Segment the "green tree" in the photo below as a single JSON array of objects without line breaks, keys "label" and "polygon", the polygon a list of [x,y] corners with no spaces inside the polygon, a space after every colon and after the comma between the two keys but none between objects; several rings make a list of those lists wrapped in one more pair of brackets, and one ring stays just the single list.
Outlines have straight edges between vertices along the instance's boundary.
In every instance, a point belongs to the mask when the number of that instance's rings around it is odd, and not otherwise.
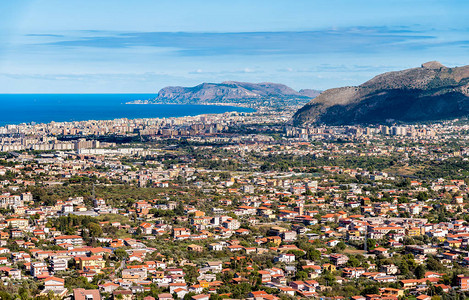
[{"label": "green tree", "polygon": [[425,269],[424,265],[422,264],[421,264],[417,266],[415,270],[415,274],[418,279],[424,278],[426,270]]},{"label": "green tree", "polygon": [[296,274],[296,280],[304,280],[308,278],[308,273],[304,271],[298,271]]},{"label": "green tree", "polygon": [[376,246],[377,243],[376,240],[372,239],[367,239],[367,249],[369,250],[373,250]]},{"label": "green tree", "polygon": [[96,223],[90,223],[88,226],[90,236],[93,237],[100,237],[102,235],[103,231],[101,227],[101,226]]},{"label": "green tree", "polygon": [[123,260],[124,259],[128,258],[129,255],[128,254],[124,249],[119,248],[115,250],[114,249],[114,254],[119,261]]},{"label": "green tree", "polygon": [[345,250],[346,246],[346,245],[345,243],[341,241],[342,242],[339,242],[336,246],[337,249],[341,251]]},{"label": "green tree", "polygon": [[372,285],[365,287],[365,288],[362,292],[361,294],[363,295],[374,294],[379,294],[379,290],[378,286],[374,285]]},{"label": "green tree", "polygon": [[316,261],[320,259],[321,255],[321,253],[317,250],[312,248],[307,251],[307,258],[310,260]]}]

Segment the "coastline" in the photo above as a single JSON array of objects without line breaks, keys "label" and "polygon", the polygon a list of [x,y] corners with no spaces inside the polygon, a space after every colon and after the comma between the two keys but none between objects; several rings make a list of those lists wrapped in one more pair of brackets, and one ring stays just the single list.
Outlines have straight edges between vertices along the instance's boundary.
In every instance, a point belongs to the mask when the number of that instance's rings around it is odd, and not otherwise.
[{"label": "coastline", "polygon": [[136,101],[131,101],[124,103],[127,105],[193,105],[214,106],[226,106],[237,107],[254,109],[254,108],[244,103],[224,103],[226,102],[218,103],[198,103],[194,104],[184,103],[165,103],[159,102],[161,103],[149,102],[152,100],[134,100]]},{"label": "coastline", "polygon": [[[252,112],[228,111],[217,113],[209,113],[193,114],[177,116],[159,117],[137,118],[131,118],[125,117],[110,119],[89,119],[83,120],[61,121],[39,122],[32,121],[28,122],[14,123],[0,123],[0,128],[4,128],[8,126],[28,126],[45,125],[49,125],[53,123],[58,125],[63,124],[63,125],[75,123],[90,122],[115,122],[121,120],[127,120],[131,121],[138,120],[154,121],[161,120],[167,120],[176,119],[191,118],[205,116],[209,117],[210,116],[214,116],[226,114],[241,113],[246,114],[250,114],[258,112],[254,109]],[[183,106],[187,104],[179,104]]]},{"label": "coastline", "polygon": [[40,124],[91,121],[106,121],[122,119],[158,119],[179,118],[203,115],[215,115],[229,112],[250,113],[259,111],[255,108],[232,104],[208,104],[161,104],[144,107],[140,105],[125,105],[130,100],[142,98],[142,94],[26,94],[1,94],[0,99],[0,105],[3,109],[0,113],[0,127],[11,126],[23,124]]}]

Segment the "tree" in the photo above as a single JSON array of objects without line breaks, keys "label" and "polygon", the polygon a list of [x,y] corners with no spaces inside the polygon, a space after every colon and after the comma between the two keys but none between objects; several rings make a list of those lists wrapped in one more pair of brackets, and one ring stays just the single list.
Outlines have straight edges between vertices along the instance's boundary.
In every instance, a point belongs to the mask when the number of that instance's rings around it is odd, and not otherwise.
[{"label": "tree", "polygon": [[444,265],[436,259],[433,257],[429,257],[427,261],[426,267],[430,270],[432,271],[436,271],[438,272],[443,271],[446,269]]},{"label": "tree", "polygon": [[88,226],[90,236],[93,237],[98,237],[102,235],[103,231],[101,227],[96,223],[90,223]]},{"label": "tree", "polygon": [[345,250],[346,246],[346,245],[345,243],[341,241],[342,242],[340,242],[336,245],[337,246],[335,247],[341,251]]},{"label": "tree", "polygon": [[308,276],[307,272],[303,271],[298,271],[296,274],[296,280],[304,280],[308,278]]},{"label": "tree", "polygon": [[193,266],[185,266],[185,280],[189,283],[193,284],[193,283],[197,282],[197,278],[199,274],[197,268]]},{"label": "tree", "polygon": [[334,284],[336,279],[334,275],[333,277],[333,274],[329,272],[327,272],[323,275],[323,279],[326,281],[326,285],[330,285]]},{"label": "tree", "polygon": [[174,210],[174,212],[175,214],[180,216],[184,214],[184,207],[182,202],[180,201],[179,201],[177,206]]},{"label": "tree", "polygon": [[128,257],[129,256],[128,253],[123,249],[119,248],[114,251],[114,254],[119,261],[123,260],[123,259]]},{"label": "tree", "polygon": [[139,227],[138,227],[135,232],[135,236],[136,235],[140,236],[143,232],[141,228]]},{"label": "tree", "polygon": [[370,285],[372,286],[367,286],[362,292],[361,294],[363,295],[374,294],[379,294],[379,290],[378,286],[374,285]]},{"label": "tree", "polygon": [[94,285],[87,280],[88,279],[82,276],[77,276],[79,277],[69,277],[65,278],[65,287],[68,288],[72,289],[77,288],[92,289],[96,289],[97,287],[98,286]]},{"label": "tree", "polygon": [[316,261],[320,259],[321,255],[319,251],[315,249],[309,249],[307,252],[307,258],[310,260]]},{"label": "tree", "polygon": [[183,298],[185,300],[190,300],[193,298],[191,297],[196,295],[196,293],[192,292],[188,292],[190,293],[186,293]]},{"label": "tree", "polygon": [[377,243],[376,240],[372,239],[367,239],[367,249],[369,250],[373,250],[376,246]]},{"label": "tree", "polygon": [[353,256],[351,256],[348,261],[347,264],[347,266],[352,267],[356,267],[360,266],[360,261],[357,257]]},{"label": "tree", "polygon": [[301,257],[305,255],[304,251],[298,250],[290,250],[286,253],[296,255],[294,256],[298,258]]},{"label": "tree", "polygon": [[421,264],[417,266],[415,270],[415,274],[418,279],[424,278],[426,270],[425,269],[424,265]]},{"label": "tree", "polygon": [[424,201],[428,200],[428,194],[425,192],[419,192],[417,196],[417,200],[422,201]]}]

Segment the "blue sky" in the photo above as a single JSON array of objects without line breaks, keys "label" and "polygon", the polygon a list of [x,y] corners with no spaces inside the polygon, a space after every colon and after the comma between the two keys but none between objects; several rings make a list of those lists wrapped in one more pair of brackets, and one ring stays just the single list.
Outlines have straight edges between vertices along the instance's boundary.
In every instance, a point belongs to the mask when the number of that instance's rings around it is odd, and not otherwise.
[{"label": "blue sky", "polygon": [[340,86],[359,84],[382,72],[418,66],[425,61],[438,60],[448,66],[469,65],[469,1],[419,0],[372,0],[320,0],[271,1],[239,0],[168,1],[154,0],[125,1],[121,0],[66,0],[0,1],[0,93],[87,93],[156,92],[164,86],[173,85],[191,86],[204,82],[220,82],[229,80],[284,83],[296,89],[307,88],[323,89]]}]

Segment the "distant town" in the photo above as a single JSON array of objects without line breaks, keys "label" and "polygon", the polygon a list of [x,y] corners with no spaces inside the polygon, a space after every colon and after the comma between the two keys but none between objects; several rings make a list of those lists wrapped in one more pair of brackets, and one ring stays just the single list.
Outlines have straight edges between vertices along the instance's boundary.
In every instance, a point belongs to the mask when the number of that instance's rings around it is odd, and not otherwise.
[{"label": "distant town", "polygon": [[0,257],[1,299],[204,299],[348,299],[363,300],[386,299],[466,299],[469,295],[469,160],[468,121],[461,119],[421,124],[401,124],[293,127],[290,122],[296,107],[281,111],[262,108],[253,113],[231,113],[160,119],[133,119],[9,125],[0,128]]}]

